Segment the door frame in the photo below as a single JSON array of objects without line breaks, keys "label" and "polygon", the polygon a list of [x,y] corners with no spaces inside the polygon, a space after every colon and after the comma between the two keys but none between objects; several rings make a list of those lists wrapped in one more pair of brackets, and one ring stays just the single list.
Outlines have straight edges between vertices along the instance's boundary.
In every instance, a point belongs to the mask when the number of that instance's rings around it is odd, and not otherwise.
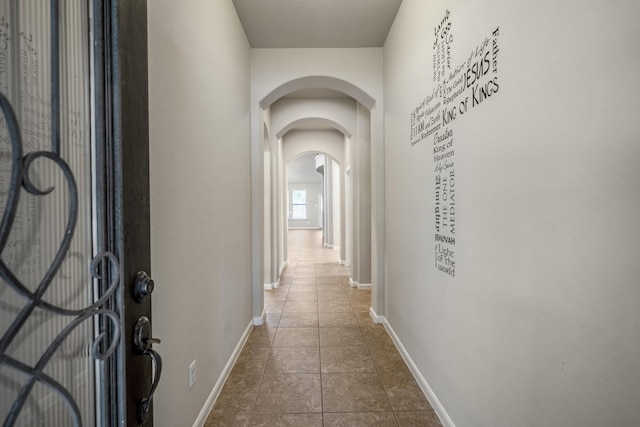
[{"label": "door frame", "polygon": [[138,410],[140,401],[148,396],[152,389],[153,373],[159,366],[153,367],[151,359],[134,348],[134,326],[143,315],[151,320],[151,296],[139,302],[134,295],[134,286],[139,270],[151,275],[150,242],[149,156],[148,75],[147,40],[147,2],[142,0],[93,0],[95,13],[102,13],[102,20],[96,18],[94,67],[96,112],[102,110],[103,117],[96,117],[98,147],[103,147],[104,152],[96,154],[96,165],[103,167],[103,182],[99,182],[104,191],[97,191],[103,198],[96,204],[104,207],[96,212],[102,223],[104,239],[103,246],[114,253],[119,260],[120,285],[116,294],[116,305],[121,308],[121,336],[116,359],[106,374],[114,385],[110,391],[107,405],[113,408],[109,426],[119,424],[153,426],[153,403],[152,399],[149,418],[140,424]]}]

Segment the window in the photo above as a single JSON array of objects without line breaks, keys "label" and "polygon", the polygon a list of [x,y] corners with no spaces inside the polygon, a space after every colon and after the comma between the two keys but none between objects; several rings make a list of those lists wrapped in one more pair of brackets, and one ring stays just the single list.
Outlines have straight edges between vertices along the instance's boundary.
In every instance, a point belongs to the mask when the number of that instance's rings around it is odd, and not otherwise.
[{"label": "window", "polygon": [[292,215],[291,219],[296,220],[307,220],[306,209],[306,190],[292,190]]}]

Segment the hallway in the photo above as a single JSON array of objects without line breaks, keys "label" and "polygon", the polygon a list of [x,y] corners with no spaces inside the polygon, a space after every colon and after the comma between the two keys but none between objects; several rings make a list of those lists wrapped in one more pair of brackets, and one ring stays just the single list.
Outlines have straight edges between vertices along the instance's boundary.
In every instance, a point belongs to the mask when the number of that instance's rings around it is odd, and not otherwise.
[{"label": "hallway", "polygon": [[370,292],[349,287],[349,269],[338,264],[338,251],[322,247],[322,232],[314,230],[289,230],[289,265],[282,275],[280,288],[265,292],[266,324],[253,330],[206,422],[205,427],[222,426],[435,426],[441,425],[383,326],[374,324],[369,316]]}]

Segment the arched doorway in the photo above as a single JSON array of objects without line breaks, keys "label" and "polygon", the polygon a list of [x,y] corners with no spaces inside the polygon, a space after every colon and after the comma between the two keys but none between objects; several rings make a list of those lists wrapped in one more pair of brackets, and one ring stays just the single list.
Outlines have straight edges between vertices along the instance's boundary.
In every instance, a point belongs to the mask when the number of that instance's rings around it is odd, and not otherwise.
[{"label": "arched doorway", "polygon": [[[373,122],[371,109],[375,107],[375,100],[359,88],[343,80],[321,75],[292,80],[276,88],[261,100],[259,114],[262,121],[272,127],[273,131],[270,143],[277,146],[276,182],[282,182],[281,171],[287,162],[281,157],[283,141],[292,135],[313,131],[332,131],[340,134],[346,160],[340,164],[338,179],[341,184],[340,214],[343,218],[349,204],[351,217],[340,222],[340,245],[342,253],[338,261],[343,264],[350,263],[352,271],[351,285],[365,288],[372,287],[374,273],[372,258],[381,256],[381,251],[373,248],[372,241],[382,245],[381,216],[374,225],[372,205],[373,200],[372,147]],[[288,217],[289,205],[285,205],[285,185],[276,184],[276,194],[283,194],[276,204],[286,215],[275,215],[279,220],[280,233],[276,245],[280,249],[279,273],[287,258],[285,224],[284,217]],[[324,117],[316,112],[331,109],[331,104],[350,103],[348,111],[349,118]],[[293,118],[281,113],[279,105],[283,102],[305,104],[308,110],[297,108],[303,115]],[[267,250],[266,246],[254,244],[254,255],[259,260],[265,260],[258,249]],[[322,95],[323,90],[340,94],[338,102]],[[254,205],[252,213],[259,218],[264,219],[265,212],[255,212],[264,206]],[[254,299],[254,310],[262,307],[262,296]],[[350,190],[345,189],[346,171],[349,171]],[[344,237],[347,223],[353,224],[348,237]],[[321,94],[313,98],[308,98],[309,88],[314,88],[314,94]],[[334,109],[344,114],[344,107],[340,105]],[[265,191],[261,182],[259,186],[254,184],[254,188]],[[349,201],[344,201],[344,194],[350,195]],[[259,281],[261,291],[265,282]],[[382,275],[377,274],[380,284]],[[263,176],[259,172],[253,176]],[[382,191],[378,186],[375,191]],[[345,252],[350,247],[350,254]],[[255,164],[258,168],[264,165]]]}]

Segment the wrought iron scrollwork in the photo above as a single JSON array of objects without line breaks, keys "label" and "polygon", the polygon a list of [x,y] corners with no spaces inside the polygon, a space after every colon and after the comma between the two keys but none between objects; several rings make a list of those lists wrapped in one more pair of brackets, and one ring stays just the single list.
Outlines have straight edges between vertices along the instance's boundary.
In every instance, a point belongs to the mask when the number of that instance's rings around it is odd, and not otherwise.
[{"label": "wrought iron scrollwork", "polygon": [[[78,213],[78,197],[76,184],[72,171],[64,160],[57,153],[44,151],[33,152],[23,156],[21,140],[17,120],[9,102],[4,95],[0,94],[0,108],[5,117],[12,145],[12,164],[11,185],[8,194],[0,228],[0,254],[5,249],[12,226],[15,219],[22,190],[37,196],[43,196],[54,192],[54,187],[43,190],[37,188],[29,179],[29,170],[34,161],[39,158],[48,158],[60,168],[66,181],[69,198],[68,217],[63,239],[51,264],[35,290],[29,290],[0,257],[0,275],[7,285],[28,301],[17,315],[0,340],[0,364],[13,369],[25,375],[27,379],[14,402],[4,423],[6,427],[14,425],[32,389],[38,382],[52,390],[65,404],[75,425],[79,427],[82,423],[79,409],[72,395],[58,382],[43,372],[47,364],[69,335],[82,324],[90,319],[101,318],[111,323],[111,334],[101,333],[95,339],[91,347],[93,357],[98,360],[105,360],[115,351],[120,337],[120,318],[115,311],[103,308],[105,304],[114,294],[119,283],[119,264],[116,256],[109,252],[104,252],[94,257],[90,266],[91,276],[98,281],[109,281],[106,289],[98,299],[89,306],[76,310],[59,307],[44,300],[44,296],[60,269],[68,252],[74,234]],[[67,325],[50,344],[33,367],[7,355],[7,350],[36,308],[60,315],[72,317]]]},{"label": "wrought iron scrollwork", "polygon": [[[74,234],[78,213],[78,198],[76,182],[68,165],[57,153],[44,151],[33,152],[23,156],[20,133],[15,115],[7,98],[0,93],[0,108],[5,117],[12,145],[12,162],[11,185],[8,194],[0,228],[0,254],[5,249],[12,226],[15,219],[22,190],[37,196],[43,196],[54,192],[54,187],[43,190],[37,188],[29,179],[29,170],[34,161],[39,158],[48,158],[60,168],[66,181],[69,198],[68,217],[63,239],[51,264],[35,290],[29,290],[0,257],[0,275],[7,285],[28,301],[17,315],[0,340],[0,365],[6,366],[24,374],[28,379],[21,389],[3,425],[7,427],[14,425],[29,395],[36,383],[41,383],[57,394],[64,402],[75,425],[79,427],[82,423],[79,409],[72,395],[58,382],[43,372],[47,364],[69,335],[79,326],[90,319],[102,318],[111,322],[111,334],[101,333],[95,339],[92,345],[92,354],[95,359],[104,360],[115,352],[120,336],[120,319],[115,311],[103,308],[105,304],[114,294],[119,283],[119,264],[115,254],[104,252],[94,257],[90,266],[91,276],[98,281],[109,281],[105,291],[92,305],[76,310],[59,307],[44,300],[44,296],[62,265],[68,252]],[[7,350],[36,308],[60,315],[74,317],[51,343],[34,366],[30,366],[7,355]]]}]

